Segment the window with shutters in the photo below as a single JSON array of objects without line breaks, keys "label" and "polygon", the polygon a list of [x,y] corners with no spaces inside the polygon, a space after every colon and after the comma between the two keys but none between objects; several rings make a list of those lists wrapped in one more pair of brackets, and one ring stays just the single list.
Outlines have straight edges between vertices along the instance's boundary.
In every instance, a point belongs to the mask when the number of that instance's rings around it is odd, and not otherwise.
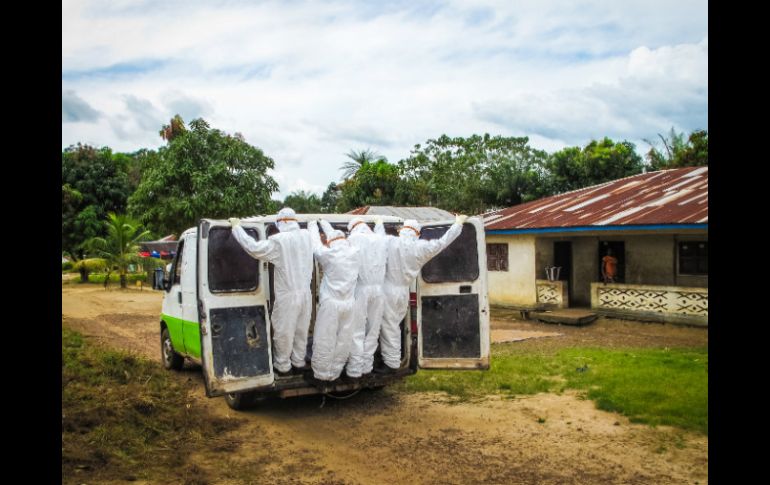
[{"label": "window with shutters", "polygon": [[489,243],[486,245],[487,249],[487,263],[488,271],[508,271],[508,243]]}]

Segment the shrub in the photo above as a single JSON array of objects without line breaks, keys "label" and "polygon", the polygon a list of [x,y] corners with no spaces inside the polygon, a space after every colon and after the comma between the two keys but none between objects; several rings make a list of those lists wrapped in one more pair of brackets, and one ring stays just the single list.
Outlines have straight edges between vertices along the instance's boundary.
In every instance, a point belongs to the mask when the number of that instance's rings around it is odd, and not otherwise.
[{"label": "shrub", "polygon": [[[147,282],[147,278],[148,276],[146,272],[142,272],[144,273],[127,274],[127,284],[135,284],[136,281],[142,281]],[[105,282],[106,274],[104,273],[90,273],[88,279],[89,283],[95,283],[102,284]],[[110,283],[119,283],[119,275],[116,271],[110,274]]]}]

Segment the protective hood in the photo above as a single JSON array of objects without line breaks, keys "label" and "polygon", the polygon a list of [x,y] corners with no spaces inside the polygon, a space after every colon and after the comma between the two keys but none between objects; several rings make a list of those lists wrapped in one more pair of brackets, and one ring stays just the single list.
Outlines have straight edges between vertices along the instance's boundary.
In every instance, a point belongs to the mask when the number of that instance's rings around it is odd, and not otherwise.
[{"label": "protective hood", "polygon": [[296,214],[294,210],[290,208],[286,207],[281,209],[277,214],[276,221],[276,225],[280,232],[284,232],[288,231],[297,230],[300,228],[296,218]]},{"label": "protective hood", "polygon": [[330,248],[334,248],[340,245],[349,246],[349,244],[343,232],[339,230],[332,230],[327,236],[327,243]]},{"label": "protective hood", "polygon": [[406,219],[402,227],[399,231],[399,236],[406,239],[411,240],[415,240],[419,238],[419,233],[421,229],[421,225],[418,221],[411,219]]},{"label": "protective hood", "polygon": [[371,229],[364,221],[361,217],[355,217],[349,221],[348,226],[348,230],[349,234],[359,234],[372,233]]}]

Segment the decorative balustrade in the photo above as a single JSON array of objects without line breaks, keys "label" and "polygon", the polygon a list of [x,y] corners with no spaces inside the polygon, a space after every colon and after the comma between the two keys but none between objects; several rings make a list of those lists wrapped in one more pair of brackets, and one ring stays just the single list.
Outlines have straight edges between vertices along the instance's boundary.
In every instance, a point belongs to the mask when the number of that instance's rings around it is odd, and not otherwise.
[{"label": "decorative balustrade", "polygon": [[617,284],[606,284],[599,282],[591,283],[591,307],[596,311],[609,316],[627,317],[636,319],[699,325],[708,325],[708,288]]}]

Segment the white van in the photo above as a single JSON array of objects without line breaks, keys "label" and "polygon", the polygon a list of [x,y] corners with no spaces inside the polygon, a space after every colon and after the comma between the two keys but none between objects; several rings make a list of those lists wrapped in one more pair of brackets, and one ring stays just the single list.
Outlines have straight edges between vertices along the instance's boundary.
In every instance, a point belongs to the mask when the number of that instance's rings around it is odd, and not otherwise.
[{"label": "white van", "polygon": [[[162,360],[167,369],[181,369],[185,358],[202,365],[207,397],[225,395],[229,407],[236,409],[247,408],[263,397],[284,397],[358,390],[362,388],[378,388],[423,369],[488,369],[490,341],[485,236],[481,219],[468,218],[459,237],[423,267],[410,296],[410,310],[402,324],[402,359],[399,371],[388,375],[370,374],[357,379],[343,377],[322,385],[313,383],[302,374],[279,377],[273,373],[270,317],[273,306],[272,264],[256,260],[249,256],[233,238],[228,221],[203,219],[197,228],[190,228],[181,235],[176,254],[168,274],[156,280],[155,288],[165,290],[160,325]],[[244,218],[240,224],[251,235],[260,241],[277,232],[274,216]],[[347,232],[347,222],[354,217],[361,217],[372,227],[375,217],[344,214],[300,214],[296,216],[303,229],[309,220],[326,219],[337,229]],[[444,234],[453,221],[424,223],[420,238],[436,239]],[[322,276],[317,263],[311,288],[316,306],[313,310],[308,341],[308,362],[311,356],[312,336],[318,302],[317,290]],[[403,219],[383,216],[386,232],[395,235]],[[381,360],[379,348],[375,355],[375,368]]]}]

